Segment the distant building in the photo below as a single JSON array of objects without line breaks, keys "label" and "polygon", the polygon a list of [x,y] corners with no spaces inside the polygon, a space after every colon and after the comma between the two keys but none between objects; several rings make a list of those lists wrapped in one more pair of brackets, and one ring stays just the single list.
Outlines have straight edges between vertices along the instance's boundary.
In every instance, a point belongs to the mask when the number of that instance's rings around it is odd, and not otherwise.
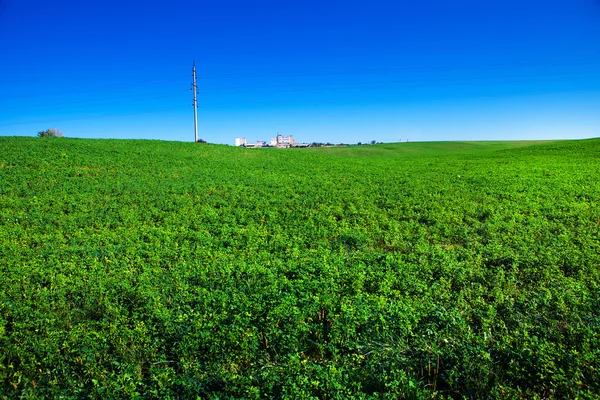
[{"label": "distant building", "polygon": [[288,148],[294,145],[294,140],[292,135],[286,136],[279,134],[275,138],[271,138],[270,140],[271,146],[281,148]]},{"label": "distant building", "polygon": [[282,148],[299,147],[307,147],[309,144],[296,143],[292,135],[286,136],[279,134],[274,138],[270,138],[270,142],[264,141],[259,140],[254,143],[249,143],[246,139],[241,137],[235,138],[235,147],[241,146],[249,148],[274,147]]}]

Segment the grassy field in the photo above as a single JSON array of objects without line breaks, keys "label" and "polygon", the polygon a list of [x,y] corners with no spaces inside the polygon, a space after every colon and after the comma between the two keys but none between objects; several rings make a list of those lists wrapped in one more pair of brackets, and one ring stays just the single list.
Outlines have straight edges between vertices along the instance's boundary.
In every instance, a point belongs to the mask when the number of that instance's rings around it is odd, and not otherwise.
[{"label": "grassy field", "polygon": [[600,386],[600,140],[533,142],[455,142],[386,144],[356,147],[309,149],[249,149],[179,142],[0,137],[0,398],[394,398],[599,398]]}]

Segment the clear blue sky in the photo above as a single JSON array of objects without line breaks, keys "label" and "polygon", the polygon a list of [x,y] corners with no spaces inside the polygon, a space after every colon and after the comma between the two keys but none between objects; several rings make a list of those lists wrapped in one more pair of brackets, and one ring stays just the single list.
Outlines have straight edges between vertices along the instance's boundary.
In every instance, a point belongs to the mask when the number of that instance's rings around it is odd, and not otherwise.
[{"label": "clear blue sky", "polygon": [[34,135],[40,130],[56,126],[70,137],[95,138],[139,138],[193,141],[192,93],[190,89],[192,59],[197,63],[199,90],[199,136],[210,142],[232,144],[238,135],[251,141],[267,140],[278,132],[294,135],[301,142],[415,141],[430,140],[498,140],[600,137],[600,0],[550,0],[326,1],[199,0],[193,1],[54,1],[0,0],[0,135]]}]

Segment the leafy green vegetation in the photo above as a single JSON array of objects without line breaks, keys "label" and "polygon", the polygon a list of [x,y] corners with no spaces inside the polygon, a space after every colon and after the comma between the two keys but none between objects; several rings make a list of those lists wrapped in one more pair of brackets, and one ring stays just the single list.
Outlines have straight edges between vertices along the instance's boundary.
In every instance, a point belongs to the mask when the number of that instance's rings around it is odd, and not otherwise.
[{"label": "leafy green vegetation", "polygon": [[600,394],[600,141],[437,143],[408,143],[326,149],[247,149],[212,145],[151,141],[2,138],[0,147],[0,396],[32,398],[195,398],[431,398],[597,398]]}]

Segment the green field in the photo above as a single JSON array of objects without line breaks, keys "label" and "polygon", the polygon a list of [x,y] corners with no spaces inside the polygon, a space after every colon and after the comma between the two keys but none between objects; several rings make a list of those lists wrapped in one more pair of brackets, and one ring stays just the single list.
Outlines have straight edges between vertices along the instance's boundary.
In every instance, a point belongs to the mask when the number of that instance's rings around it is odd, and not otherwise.
[{"label": "green field", "polygon": [[402,143],[340,148],[300,149],[250,149],[180,142],[0,137],[0,398],[341,398],[599,398],[600,392],[600,141]]}]

